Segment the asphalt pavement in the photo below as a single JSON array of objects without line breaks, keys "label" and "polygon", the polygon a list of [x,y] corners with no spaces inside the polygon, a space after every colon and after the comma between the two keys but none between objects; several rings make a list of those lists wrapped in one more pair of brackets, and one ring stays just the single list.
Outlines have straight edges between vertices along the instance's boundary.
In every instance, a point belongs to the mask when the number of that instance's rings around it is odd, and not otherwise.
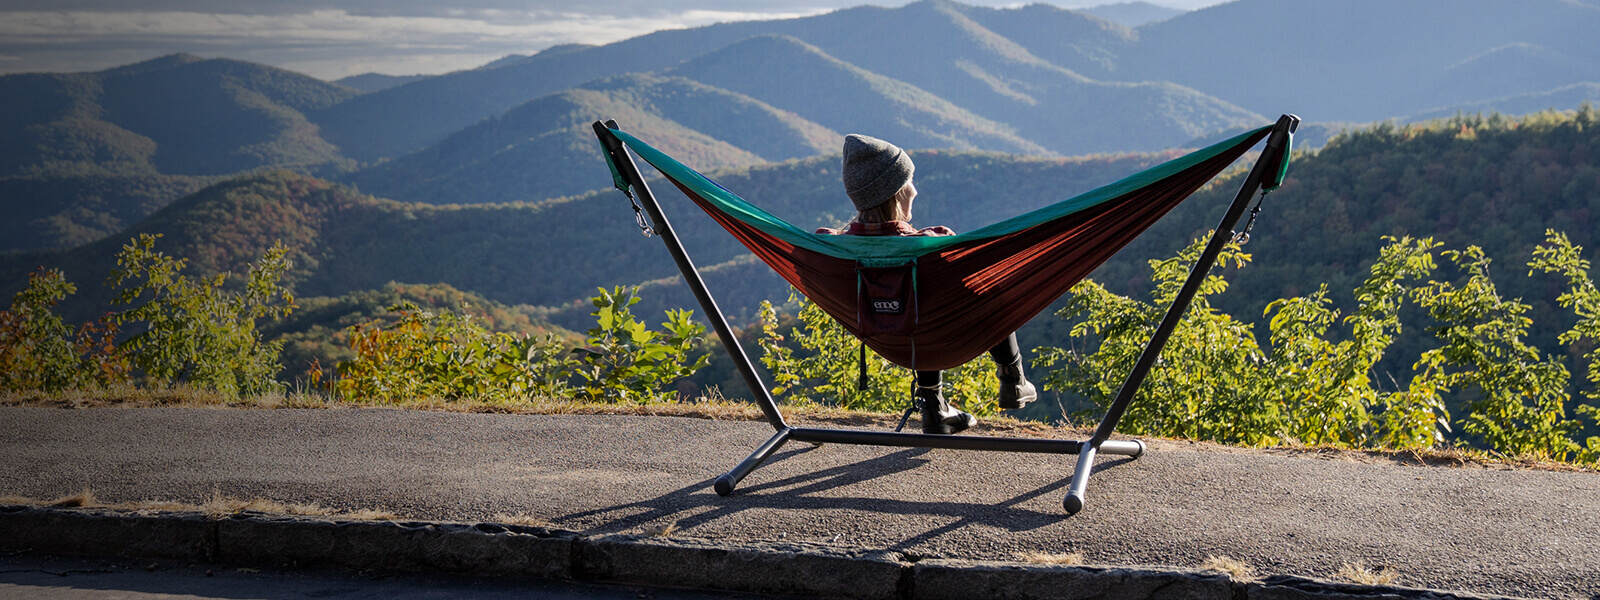
[{"label": "asphalt pavement", "polygon": [[772,434],[766,423],[663,417],[468,414],[375,409],[297,410],[2,408],[0,412],[0,493],[50,499],[89,488],[106,503],[159,499],[200,503],[214,494],[350,509],[381,509],[414,519],[484,521],[514,514],[589,535],[675,527],[673,535],[711,540],[812,542],[847,548],[886,548],[914,557],[1016,560],[1027,552],[1081,553],[1088,564],[1196,567],[1210,556],[1228,556],[1262,573],[1330,578],[1348,563],[1391,570],[1403,585],[1496,594],[1588,600],[1600,597],[1600,473],[1431,466],[1353,453],[1244,451],[1188,442],[1156,441],[1140,460],[1104,456],[1097,463],[1084,512],[1068,517],[1061,507],[1075,457],[791,443],[726,498],[714,494],[710,483]]}]

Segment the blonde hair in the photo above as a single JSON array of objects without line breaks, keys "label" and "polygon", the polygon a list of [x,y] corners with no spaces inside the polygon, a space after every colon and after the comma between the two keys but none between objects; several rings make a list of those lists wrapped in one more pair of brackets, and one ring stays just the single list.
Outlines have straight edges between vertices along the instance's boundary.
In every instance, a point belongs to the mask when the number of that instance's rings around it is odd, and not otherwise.
[{"label": "blonde hair", "polygon": [[869,209],[859,212],[851,222],[860,223],[882,223],[892,221],[905,221],[909,219],[909,212],[906,208],[907,202],[915,193],[912,183],[908,180],[889,200]]}]

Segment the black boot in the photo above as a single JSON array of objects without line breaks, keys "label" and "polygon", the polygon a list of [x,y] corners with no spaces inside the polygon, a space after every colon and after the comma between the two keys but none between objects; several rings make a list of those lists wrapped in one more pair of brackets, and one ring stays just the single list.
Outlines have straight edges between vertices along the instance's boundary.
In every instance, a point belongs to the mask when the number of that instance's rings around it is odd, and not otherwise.
[{"label": "black boot", "polygon": [[1031,382],[1027,381],[1022,371],[1020,357],[1015,363],[999,366],[997,373],[1000,383],[998,397],[998,407],[1003,410],[1012,410],[1021,408],[1037,398],[1036,388]]},{"label": "black boot", "polygon": [[975,425],[977,421],[973,415],[956,409],[949,404],[938,387],[927,387],[917,386],[916,393],[922,404],[921,412],[923,432],[929,434],[954,434]]}]

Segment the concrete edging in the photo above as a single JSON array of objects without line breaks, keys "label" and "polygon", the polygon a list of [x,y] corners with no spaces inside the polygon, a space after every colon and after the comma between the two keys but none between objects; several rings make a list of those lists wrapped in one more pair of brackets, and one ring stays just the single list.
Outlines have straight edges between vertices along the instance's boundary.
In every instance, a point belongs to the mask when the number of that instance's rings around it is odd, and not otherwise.
[{"label": "concrete edging", "polygon": [[877,600],[1089,598],[1259,600],[1483,600],[1506,597],[1387,586],[1366,586],[1287,576],[1268,577],[1257,581],[1237,581],[1214,571],[1158,567],[1053,566],[1020,563],[939,559],[909,560],[898,553],[879,549],[845,549],[802,543],[727,543],[707,540],[627,535],[584,536],[570,531],[512,525],[390,521],[348,521],[247,512],[217,517],[195,512],[143,513],[123,510],[0,506],[0,550],[40,553],[199,560],[481,574],[505,574],[631,584]]}]

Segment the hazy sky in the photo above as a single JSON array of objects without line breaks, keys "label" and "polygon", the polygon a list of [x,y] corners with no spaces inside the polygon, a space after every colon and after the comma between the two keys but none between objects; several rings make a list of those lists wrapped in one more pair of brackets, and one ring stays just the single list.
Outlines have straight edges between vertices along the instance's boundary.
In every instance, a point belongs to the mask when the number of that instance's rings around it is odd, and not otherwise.
[{"label": "hazy sky", "polygon": [[[330,79],[366,72],[397,74],[438,73],[477,66],[507,54],[528,54],[556,44],[574,42],[604,44],[661,29],[699,26],[718,22],[804,16],[862,4],[902,6],[906,0],[466,0],[0,0],[0,73],[97,70],[178,52],[254,61]],[[1152,0],[1156,4],[1191,10],[1220,3],[1225,0]],[[1047,0],[1052,4],[1073,9],[1123,0]],[[1016,6],[1017,0],[962,0],[971,5]]]}]

